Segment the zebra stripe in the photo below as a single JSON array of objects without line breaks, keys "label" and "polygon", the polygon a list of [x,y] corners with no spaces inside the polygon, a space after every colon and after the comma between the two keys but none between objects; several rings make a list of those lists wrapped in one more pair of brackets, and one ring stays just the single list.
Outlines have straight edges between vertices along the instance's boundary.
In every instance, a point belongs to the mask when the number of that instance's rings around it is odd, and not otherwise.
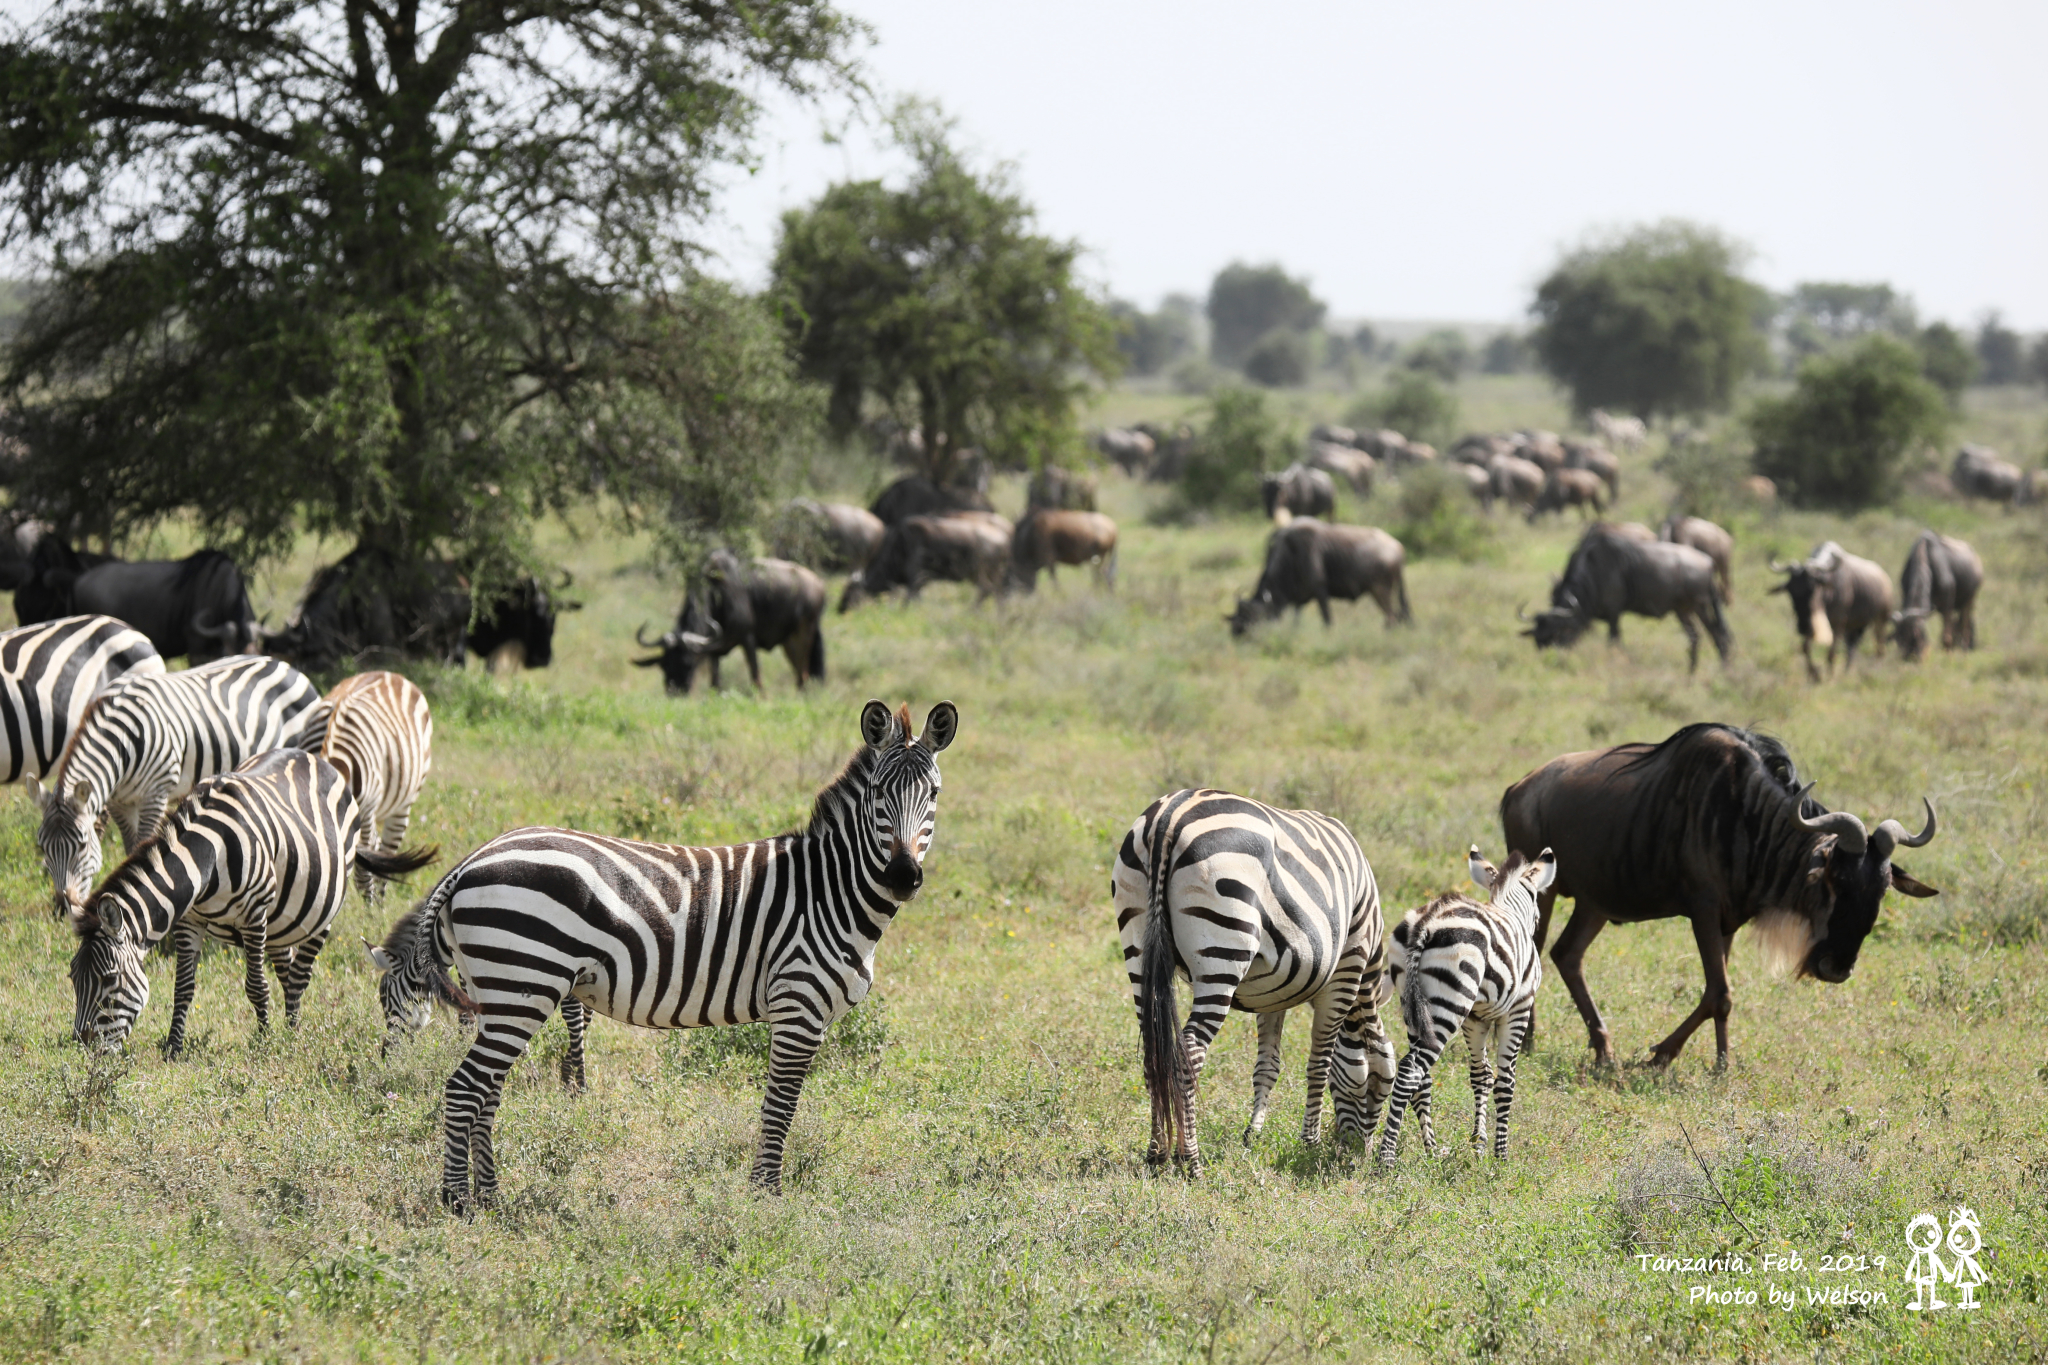
[{"label": "zebra stripe", "polygon": [[165,665],[146,636],[109,616],[79,615],[0,632],[0,733],[4,733],[5,751],[0,753],[1,782],[12,783],[25,777],[40,779],[56,764],[89,702],[107,683],[121,676],[161,676]]},{"label": "zebra stripe", "polygon": [[120,827],[125,849],[132,851],[160,827],[168,803],[206,778],[227,772],[251,757],[288,745],[318,751],[324,738],[328,709],[311,681],[287,664],[261,656],[237,656],[178,673],[117,678],[88,706],[61,757],[49,787],[30,783],[43,812],[37,840],[56,895],[58,913],[82,904],[101,865],[100,833],[109,817]]},{"label": "zebra stripe", "polygon": [[[321,756],[343,773],[362,811],[363,847],[395,855],[404,843],[413,807],[432,766],[432,719],[426,695],[406,677],[386,671],[371,671],[342,680],[326,697],[330,710]],[[364,900],[373,906],[381,904],[383,883],[372,875],[367,864],[358,861],[355,877]]]},{"label": "zebra stripe", "polygon": [[[1429,1115],[1431,1072],[1450,1039],[1462,1029],[1468,1043],[1474,1103],[1472,1143],[1476,1152],[1484,1149],[1487,1093],[1494,1098],[1493,1148],[1496,1159],[1506,1158],[1516,1059],[1531,1027],[1542,971],[1534,936],[1538,913],[1537,898],[1555,879],[1556,861],[1548,847],[1533,861],[1515,852],[1497,872],[1473,845],[1467,856],[1473,881],[1491,893],[1484,904],[1460,893],[1449,893],[1409,913],[1395,929],[1389,958],[1411,1047],[1400,1063],[1378,1156],[1383,1165],[1395,1160],[1404,1111],[1412,1099],[1427,1149],[1438,1150]],[[1497,1072],[1486,1061],[1489,1045],[1495,1057]]]},{"label": "zebra stripe", "polygon": [[[177,962],[173,1018],[163,1050],[174,1057],[182,1050],[203,935],[233,944],[246,954],[245,988],[261,1031],[268,1029],[270,996],[264,965],[267,960],[282,985],[287,1023],[296,1028],[304,987],[343,900],[361,832],[359,808],[342,775],[324,760],[297,749],[277,749],[199,784],[154,838],[143,843],[71,917],[81,940],[71,966],[75,1002],[74,1033],[86,1045],[113,1048],[124,1045],[149,997],[144,954],[168,934],[175,935]],[[431,849],[387,858],[371,853],[381,872],[393,874],[422,866],[434,855]]]},{"label": "zebra stripe", "polygon": [[[1127,833],[1115,861],[1111,888],[1133,1001],[1139,1016],[1154,1117],[1148,1160],[1158,1164],[1170,1155],[1200,1173],[1195,1113],[1196,1082],[1208,1051],[1231,1008],[1259,1015],[1258,1054],[1247,1143],[1261,1130],[1277,1076],[1285,1011],[1307,1003],[1313,1011],[1302,1141],[1319,1141],[1325,1087],[1334,1091],[1337,1132],[1370,1135],[1394,1074],[1393,1052],[1379,1019],[1385,961],[1379,895],[1369,863],[1343,823],[1316,812],[1279,810],[1228,792],[1201,789],[1163,796],[1144,811]],[[1191,979],[1194,1000],[1184,1030],[1176,1017],[1172,981],[1177,971]]]},{"label": "zebra stripe", "polygon": [[489,841],[453,870],[372,955],[387,972],[380,992],[393,1033],[413,1027],[451,964],[458,965],[481,1026],[472,1046],[446,1085],[443,1202],[457,1212],[491,1206],[497,1195],[491,1132],[506,1073],[559,1005],[571,1027],[579,1074],[582,1019],[592,1011],[647,1028],[687,1028],[765,1021],[772,1025],[769,1078],[751,1181],[778,1192],[786,1134],[809,1066],[828,1026],[868,996],[880,936],[921,885],[941,781],[935,757],[957,732],[957,710],[939,702],[913,741],[909,713],[871,700],[860,717],[864,745],[816,799],[808,825],[799,832],[738,846],[697,848],[650,844],[563,829],[525,828]]}]

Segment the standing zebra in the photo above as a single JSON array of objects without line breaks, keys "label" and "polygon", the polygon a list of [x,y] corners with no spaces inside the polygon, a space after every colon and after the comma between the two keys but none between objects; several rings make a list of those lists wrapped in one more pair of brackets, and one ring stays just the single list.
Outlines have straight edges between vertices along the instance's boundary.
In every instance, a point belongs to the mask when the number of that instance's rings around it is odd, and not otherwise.
[{"label": "standing zebra", "polygon": [[494,1204],[497,1184],[491,1132],[506,1073],[559,1005],[576,1038],[589,1011],[652,1028],[686,1028],[765,1021],[773,1025],[768,1083],[752,1183],[779,1193],[785,1139],[807,1071],[829,1025],[867,997],[878,940],[899,910],[921,887],[941,782],[935,756],[953,741],[959,717],[951,702],[936,704],[913,741],[909,711],[870,700],[860,716],[863,745],[817,798],[804,830],[735,847],[696,848],[651,844],[556,828],[518,829],[486,843],[450,872],[372,955],[387,972],[379,992],[393,1032],[417,1026],[431,992],[463,1003],[444,974],[457,964],[481,1025],[476,1040],[446,1085],[443,1203],[457,1213]]},{"label": "standing zebra", "polygon": [[[1369,1137],[1394,1075],[1393,1051],[1379,1019],[1385,961],[1379,894],[1371,868],[1346,826],[1317,812],[1280,810],[1219,790],[1179,791],[1153,802],[1131,827],[1117,855],[1111,887],[1129,980],[1139,1019],[1154,1120],[1148,1161],[1183,1160],[1199,1174],[1194,1091],[1207,1051],[1232,1007],[1259,1015],[1258,1052],[1247,1142],[1261,1130],[1278,1073],[1285,1011],[1307,1003],[1313,1010],[1303,1142],[1319,1141],[1324,1090],[1334,1089],[1337,1130]],[[1173,981],[1179,970],[1193,985],[1192,1009],[1184,1031],[1176,1018]]]},{"label": "standing zebra", "polygon": [[[346,678],[325,697],[330,709],[321,756],[341,771],[362,810],[363,847],[394,856],[403,845],[413,807],[432,765],[432,720],[427,698],[408,678],[387,671],[373,671]],[[381,904],[382,882],[373,877],[369,862],[357,861],[356,878],[365,902]]]},{"label": "standing zebra", "polygon": [[40,779],[57,763],[89,702],[109,682],[121,676],[155,676],[164,673],[163,661],[145,636],[110,616],[70,616],[0,633],[0,726],[4,726],[5,753],[0,753],[1,782],[11,783],[23,778]]},{"label": "standing zebra", "polygon": [[116,679],[88,706],[61,757],[48,789],[34,779],[29,786],[43,812],[37,840],[55,890],[58,913],[82,903],[101,866],[100,834],[108,816],[119,826],[128,852],[158,830],[170,799],[190,791],[199,780],[231,770],[250,757],[287,745],[317,751],[324,738],[328,709],[311,681],[287,664],[263,656],[239,656],[174,674]]},{"label": "standing zebra", "polygon": [[361,813],[342,775],[317,756],[295,749],[275,749],[200,783],[155,836],[133,852],[71,917],[81,941],[70,966],[75,998],[74,1034],[86,1045],[117,1049],[125,1043],[149,997],[145,952],[168,934],[174,934],[177,956],[174,1010],[164,1052],[174,1057],[182,1050],[203,935],[231,943],[246,953],[245,986],[261,1031],[268,1029],[270,993],[263,966],[267,960],[282,984],[287,1024],[297,1027],[301,996],[345,896],[351,858],[366,862],[381,876],[401,875],[424,866],[437,854],[433,848],[390,855],[359,849]]},{"label": "standing zebra", "polygon": [[[1493,1155],[1505,1159],[1517,1056],[1532,1022],[1542,966],[1535,938],[1538,896],[1550,887],[1556,875],[1556,859],[1548,847],[1532,861],[1516,851],[1499,870],[1484,861],[1476,844],[1467,853],[1473,882],[1490,893],[1484,905],[1460,893],[1449,893],[1407,914],[1393,932],[1392,973],[1410,1043],[1396,1080],[1378,1157],[1383,1165],[1394,1161],[1404,1112],[1412,1098],[1426,1147],[1433,1153],[1439,1149],[1428,1118],[1431,1072],[1442,1051],[1461,1028],[1467,1038],[1475,1109],[1472,1144],[1483,1151],[1487,1092],[1494,1097]],[[1497,1076],[1486,1061],[1489,1043],[1496,1058]]]}]

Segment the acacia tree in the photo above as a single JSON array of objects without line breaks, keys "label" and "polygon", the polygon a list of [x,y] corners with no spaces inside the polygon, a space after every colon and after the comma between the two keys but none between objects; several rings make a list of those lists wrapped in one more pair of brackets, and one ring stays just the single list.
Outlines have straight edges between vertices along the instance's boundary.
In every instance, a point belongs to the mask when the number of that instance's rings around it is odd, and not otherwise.
[{"label": "acacia tree", "polygon": [[46,277],[0,377],[28,454],[15,472],[15,496],[58,520],[117,536],[188,509],[214,539],[253,557],[284,550],[299,527],[347,535],[403,564],[454,553],[487,578],[526,556],[531,517],[601,487],[624,509],[659,509],[683,535],[742,516],[798,392],[760,305],[695,273],[688,231],[705,207],[713,163],[744,157],[762,80],[802,93],[852,80],[847,50],[861,30],[821,0],[291,0],[72,0],[0,38],[0,243],[37,256]]},{"label": "acacia tree", "polygon": [[1034,212],[1013,187],[1006,167],[979,175],[950,144],[951,127],[928,105],[910,101],[895,111],[891,129],[914,169],[902,189],[872,180],[834,185],[811,208],[785,213],[773,268],[773,287],[805,376],[830,386],[830,427],[842,438],[858,430],[871,402],[923,434],[926,473],[942,482],[951,476],[958,452],[978,445],[1003,462],[1024,465],[1072,443],[1075,403],[1095,379],[1112,377],[1120,368],[1115,317],[1075,276],[1080,245],[1038,234]]}]

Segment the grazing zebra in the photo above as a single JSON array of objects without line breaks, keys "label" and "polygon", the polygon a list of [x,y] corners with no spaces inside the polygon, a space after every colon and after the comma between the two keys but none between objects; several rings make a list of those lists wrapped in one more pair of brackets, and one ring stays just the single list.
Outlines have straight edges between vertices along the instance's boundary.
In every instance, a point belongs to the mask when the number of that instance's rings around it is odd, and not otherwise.
[{"label": "grazing zebra", "polygon": [[[1343,823],[1316,812],[1279,810],[1225,791],[1180,791],[1151,804],[1127,833],[1115,862],[1111,889],[1133,998],[1139,1018],[1154,1119],[1148,1161],[1185,1160],[1194,1174],[1200,1169],[1194,1109],[1196,1083],[1207,1052],[1232,1007],[1259,1015],[1258,1052],[1247,1142],[1261,1130],[1278,1073],[1285,1011],[1307,1003],[1313,1010],[1303,1141],[1318,1142],[1325,1087],[1334,1090],[1337,1131],[1370,1135],[1394,1074],[1394,1055],[1379,1018],[1385,962],[1379,893],[1368,862]],[[1194,1002],[1184,1031],[1176,1018],[1173,982],[1177,969],[1191,978]]]},{"label": "grazing zebra", "polygon": [[142,843],[71,916],[80,941],[71,966],[75,1001],[74,1034],[86,1045],[115,1049],[124,1045],[149,997],[144,954],[168,934],[175,935],[177,959],[173,1017],[163,1051],[173,1057],[182,1050],[203,935],[231,943],[246,953],[246,990],[261,1030],[268,1029],[270,995],[266,959],[282,983],[287,1024],[297,1027],[301,996],[343,900],[352,858],[367,862],[383,877],[423,868],[437,853],[431,848],[390,855],[359,849],[361,813],[342,775],[316,755],[290,748],[273,750],[198,784],[156,836]]},{"label": "grazing zebra", "polygon": [[[1487,1093],[1494,1099],[1493,1150],[1498,1160],[1506,1157],[1516,1058],[1531,1026],[1541,973],[1540,951],[1535,942],[1538,897],[1556,878],[1556,860],[1547,847],[1533,862],[1517,851],[1498,870],[1485,862],[1475,844],[1467,855],[1473,881],[1490,894],[1484,905],[1460,893],[1449,893],[1407,914],[1393,932],[1392,973],[1410,1043],[1395,1082],[1379,1153],[1382,1165],[1394,1162],[1405,1108],[1413,1101],[1426,1146],[1433,1153],[1439,1149],[1428,1118],[1432,1068],[1454,1034],[1462,1028],[1470,1050],[1470,1077],[1474,1095],[1473,1147],[1483,1151]],[[1488,1045],[1492,1046],[1498,1073],[1487,1064]]]},{"label": "grazing zebra", "polygon": [[[386,671],[372,671],[344,679],[326,697],[330,710],[321,756],[342,772],[362,812],[363,846],[392,856],[402,847],[413,807],[432,765],[432,718],[425,694],[408,678]],[[367,861],[356,862],[356,880],[367,904],[381,904],[382,882],[374,877]]]},{"label": "grazing zebra", "polygon": [[109,682],[117,677],[162,675],[165,665],[146,636],[110,616],[74,616],[0,632],[0,726],[4,726],[5,753],[0,753],[1,782],[12,783],[23,778],[40,779],[56,764],[90,700]]},{"label": "grazing zebra", "polygon": [[229,771],[250,757],[287,745],[318,751],[324,738],[328,709],[311,681],[287,664],[262,656],[237,656],[178,673],[117,679],[89,704],[61,757],[48,788],[33,779],[29,785],[43,813],[37,840],[55,891],[57,913],[82,904],[101,865],[100,835],[109,816],[120,827],[126,851],[157,832],[170,799],[190,791],[199,780]]},{"label": "grazing zebra", "polygon": [[[909,711],[870,700],[861,714],[863,745],[817,798],[805,829],[736,847],[701,848],[658,845],[557,828],[518,829],[486,843],[448,874],[372,955],[387,972],[379,992],[393,1033],[417,1026],[434,994],[473,1007],[481,1027],[467,1055],[446,1084],[443,1203],[458,1213],[494,1204],[497,1184],[491,1133],[506,1074],[559,1004],[577,1038],[590,1011],[649,1028],[685,1028],[767,1021],[773,1028],[759,1146],[750,1177],[754,1185],[779,1193],[785,1137],[809,1066],[827,1028],[869,994],[876,945],[898,911],[921,887],[941,783],[935,756],[954,739],[959,716],[950,701],[934,706],[914,741]],[[461,966],[466,1000],[446,980],[449,965]]]}]

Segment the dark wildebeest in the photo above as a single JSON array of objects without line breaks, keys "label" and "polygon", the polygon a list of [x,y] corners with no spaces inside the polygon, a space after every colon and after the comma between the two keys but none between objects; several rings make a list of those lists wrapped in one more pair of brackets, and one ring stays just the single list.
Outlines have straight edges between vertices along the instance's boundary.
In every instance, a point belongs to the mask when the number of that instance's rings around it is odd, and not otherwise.
[{"label": "dark wildebeest", "polygon": [[1541,496],[1547,482],[1547,475],[1541,466],[1515,455],[1494,456],[1488,464],[1493,496],[1510,504],[1533,508]]},{"label": "dark wildebeest", "polygon": [[1619,461],[1611,452],[1597,445],[1574,441],[1564,442],[1566,468],[1591,471],[1607,485],[1611,499],[1619,499]]},{"label": "dark wildebeest", "polygon": [[59,536],[48,532],[36,536],[27,551],[27,566],[16,570],[15,608],[18,624],[27,625],[79,614],[73,598],[77,579],[91,568],[114,562],[109,556],[74,549]]},{"label": "dark wildebeest", "polygon": [[[558,613],[581,609],[581,603],[559,601],[531,574],[521,576],[481,613],[464,634],[468,649],[485,660],[487,670],[493,674],[527,668],[549,667]],[[572,581],[565,570],[559,588],[566,589]]]},{"label": "dark wildebeest", "polygon": [[1146,431],[1111,428],[1098,434],[1095,439],[1095,445],[1102,455],[1134,478],[1142,477],[1148,473],[1158,447],[1155,437]]},{"label": "dark wildebeest", "polygon": [[1572,645],[1594,620],[1607,622],[1610,642],[1620,641],[1620,616],[1627,612],[1657,619],[1675,612],[1689,643],[1689,671],[1696,671],[1699,637],[1697,622],[1704,623],[1722,661],[1726,662],[1733,643],[1714,588],[1712,560],[1688,546],[1637,539],[1605,523],[1595,523],[1581,538],[1553,592],[1551,608],[1526,620],[1534,622],[1524,634],[1539,648]]},{"label": "dark wildebeest", "polygon": [[1760,475],[1752,475],[1742,481],[1741,487],[1748,500],[1757,506],[1766,508],[1774,506],[1777,500],[1777,491],[1775,482],[1768,478]]},{"label": "dark wildebeest", "polygon": [[895,481],[881,492],[869,510],[886,525],[893,526],[910,517],[942,515],[966,511],[993,511],[993,505],[984,493],[974,488],[957,484],[940,485],[921,475],[910,475]]},{"label": "dark wildebeest", "polygon": [[1328,473],[1296,463],[1277,474],[1267,473],[1261,476],[1262,502],[1267,515],[1270,519],[1283,510],[1293,517],[1328,517],[1335,507],[1335,486]]},{"label": "dark wildebeest", "polygon": [[432,660],[460,667],[464,660],[466,634],[471,611],[469,582],[452,566],[443,562],[405,563],[387,551],[359,546],[338,562],[317,570],[285,628],[261,633],[261,649],[308,671],[325,671],[381,655]]},{"label": "dark wildebeest", "polygon": [[763,691],[758,653],[782,648],[791,665],[800,691],[811,679],[824,680],[826,668],[822,621],[827,592],[821,579],[805,566],[776,558],[756,558],[743,565],[731,551],[720,549],[708,558],[701,586],[686,598],[675,629],[653,643],[644,639],[644,626],[636,633],[636,644],[661,651],[650,658],[632,660],[637,667],[661,667],[668,694],[689,694],[698,666],[710,663],[712,689],[720,687],[720,663],[735,648],[743,650],[753,688]]},{"label": "dark wildebeest", "polygon": [[1978,497],[2009,503],[2024,501],[2029,490],[2028,480],[2019,467],[2003,459],[1993,449],[1973,444],[1965,444],[1959,449],[1952,466],[1950,480],[1955,492],[1964,497]]},{"label": "dark wildebeest", "polygon": [[1345,426],[1333,424],[1319,424],[1311,429],[1309,439],[1312,445],[1316,443],[1327,443],[1357,449],[1363,449],[1358,444],[1360,435],[1355,429]]},{"label": "dark wildebeest", "polygon": [[35,572],[33,558],[36,547],[41,540],[52,535],[51,527],[18,511],[9,511],[0,515],[0,591],[16,591],[30,582]]},{"label": "dark wildebeest", "polygon": [[1358,495],[1367,497],[1372,491],[1375,469],[1373,456],[1347,445],[1324,441],[1312,441],[1309,447],[1309,465],[1332,476],[1344,478]]},{"label": "dark wildebeest", "polygon": [[1454,478],[1463,482],[1466,487],[1483,506],[1490,508],[1493,500],[1493,481],[1490,472],[1483,467],[1468,463],[1454,462],[1447,465]]},{"label": "dark wildebeest", "polygon": [[164,658],[187,657],[193,665],[257,649],[258,630],[241,571],[225,553],[208,548],[179,561],[104,562],[79,574],[72,585],[71,598],[75,612],[111,616],[141,631]]},{"label": "dark wildebeest", "polygon": [[1470,433],[1460,438],[1451,449],[1449,459],[1454,462],[1473,465],[1484,468],[1495,455],[1513,455],[1513,442],[1501,435],[1481,433]]},{"label": "dark wildebeest", "polygon": [[1352,444],[1372,456],[1382,464],[1398,464],[1406,462],[1409,443],[1403,434],[1393,429],[1373,429],[1356,431]]},{"label": "dark wildebeest", "polygon": [[1714,562],[1718,591],[1723,604],[1732,603],[1732,535],[1724,528],[1702,518],[1673,516],[1667,518],[1660,528],[1657,539],[1673,543],[1687,545],[1708,555]]},{"label": "dark wildebeest", "polygon": [[1233,636],[1242,636],[1255,624],[1276,618],[1287,606],[1299,611],[1311,600],[1317,604],[1326,628],[1332,624],[1331,598],[1354,601],[1369,594],[1381,607],[1386,625],[1413,620],[1404,580],[1405,551],[1397,539],[1378,528],[1333,525],[1311,518],[1300,518],[1272,532],[1264,568],[1252,597],[1239,599],[1234,613],[1227,617]]},{"label": "dark wildebeest", "polygon": [[1516,433],[1514,455],[1538,465],[1546,474],[1566,466],[1566,454],[1562,440],[1555,432],[1540,431]]},{"label": "dark wildebeest", "polygon": [[795,498],[785,505],[777,522],[772,547],[776,556],[824,572],[851,572],[870,562],[888,528],[879,517],[866,510],[850,504]]},{"label": "dark wildebeest", "polygon": [[1875,650],[1881,657],[1893,607],[1893,592],[1889,575],[1874,562],[1849,554],[1831,540],[1816,548],[1808,560],[1784,565],[1772,560],[1771,571],[1788,575],[1786,581],[1769,591],[1789,594],[1810,680],[1818,682],[1822,675],[1811,654],[1815,644],[1826,645],[1829,675],[1833,673],[1837,645],[1844,647],[1845,668],[1851,666],[1866,629],[1874,632]]},{"label": "dark wildebeest", "polygon": [[870,564],[850,577],[839,608],[842,614],[865,599],[902,587],[910,599],[918,596],[925,584],[934,579],[970,583],[977,588],[977,603],[1002,591],[1008,578],[1014,526],[997,514],[975,512],[910,518],[891,528]]},{"label": "dark wildebeest", "polygon": [[1583,520],[1589,510],[1596,517],[1605,511],[1605,486],[1597,475],[1587,470],[1560,467],[1549,475],[1541,493],[1528,512],[1528,519],[1532,524],[1545,512],[1562,512],[1568,505],[1579,508]]},{"label": "dark wildebeest", "polygon": [[1923,847],[1937,831],[1931,802],[1922,834],[1912,837],[1889,818],[1868,830],[1854,814],[1830,812],[1808,800],[1782,744],[1725,724],[1693,724],[1655,746],[1639,743],[1560,757],[1508,788],[1500,807],[1509,850],[1550,847],[1557,857],[1557,880],[1540,899],[1536,943],[1544,944],[1555,899],[1573,898],[1574,911],[1550,953],[1584,1021],[1599,1062],[1613,1063],[1613,1040],[1586,987],[1581,968],[1587,947],[1605,925],[1681,917],[1691,922],[1706,978],[1700,1006],[1651,1052],[1658,1065],[1669,1065],[1701,1022],[1715,1020],[1718,1065],[1726,1065],[1731,998],[1726,963],[1734,933],[1754,921],[1761,946],[1776,964],[1831,983],[1848,979],[1888,887],[1918,898],[1939,894],[1889,862],[1895,847]]},{"label": "dark wildebeest", "polygon": [[1923,531],[1910,551],[1901,574],[1902,609],[1892,614],[1893,631],[1903,658],[1916,663],[1927,650],[1926,618],[1937,613],[1943,622],[1942,641],[1944,649],[1974,650],[1974,602],[1985,576],[1981,560],[1966,542],[1929,531]]},{"label": "dark wildebeest", "polygon": [[1033,475],[1027,486],[1027,511],[1043,508],[1069,511],[1092,512],[1097,511],[1097,485],[1094,477],[1048,465]]},{"label": "dark wildebeest", "polygon": [[1042,569],[1055,579],[1057,565],[1094,565],[1097,577],[1113,589],[1115,582],[1118,530],[1114,520],[1097,512],[1039,508],[1028,513],[1015,529],[1012,539],[1012,572],[1014,582],[1027,593],[1035,591],[1037,573]]}]

